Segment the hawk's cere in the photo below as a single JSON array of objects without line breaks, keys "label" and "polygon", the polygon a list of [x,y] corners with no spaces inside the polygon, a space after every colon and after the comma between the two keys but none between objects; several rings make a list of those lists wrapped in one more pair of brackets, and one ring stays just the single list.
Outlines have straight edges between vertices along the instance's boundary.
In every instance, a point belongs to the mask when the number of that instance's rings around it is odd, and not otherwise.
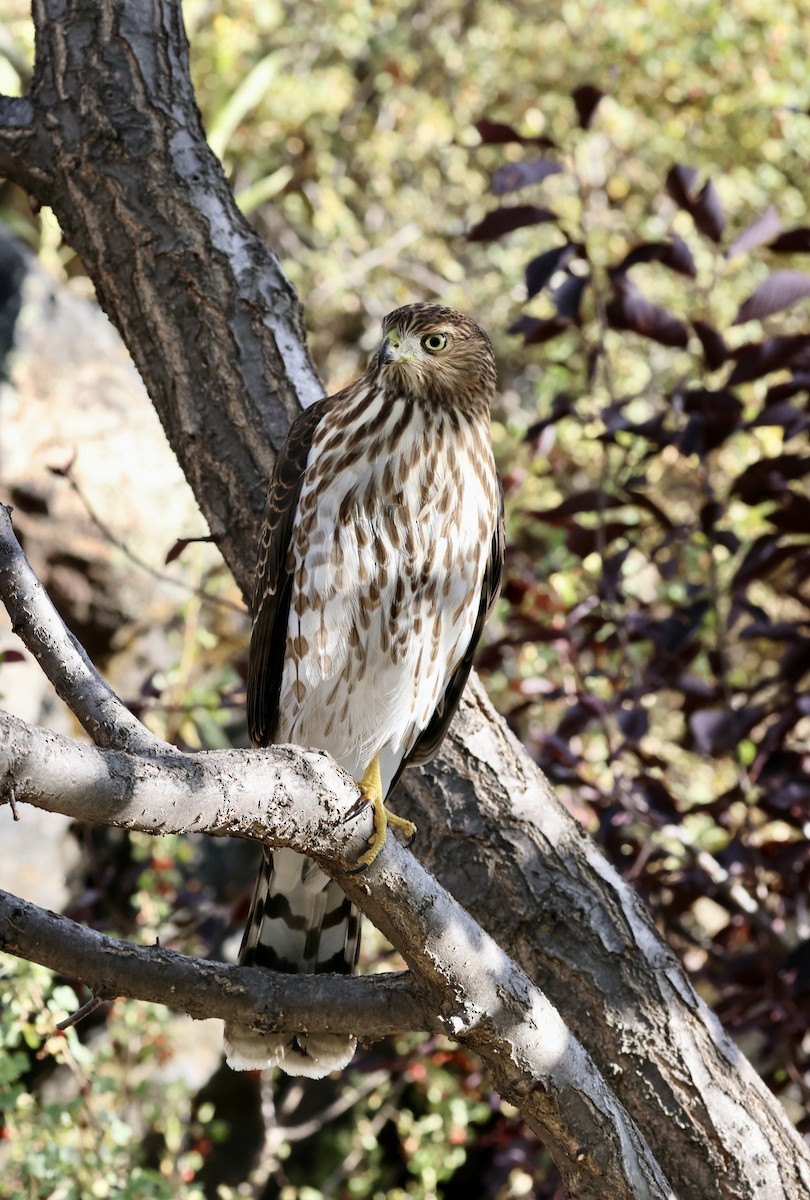
[{"label": "hawk's cere", "polygon": [[[383,845],[388,823],[413,833],[413,826],[388,812],[383,803],[405,766],[430,759],[443,739],[470,672],[473,653],[500,582],[503,551],[502,498],[491,446],[490,411],[497,378],[490,339],[475,322],[450,308],[419,303],[392,312],[384,321],[382,342],[363,376],[346,389],[311,406],[295,421],[277,461],[261,537],[248,674],[248,721],[254,745],[288,742],[327,750],[357,781],[375,807],[375,837],[360,863],[369,865]],[[291,972],[354,971],[359,947],[359,917],[338,886],[310,860],[286,849],[266,853],[254,894],[239,961]],[[278,1065],[291,1074],[318,1077],[349,1064],[357,1042],[349,1036],[320,1034],[271,1035],[228,1024],[225,1053],[232,1068],[255,1069]]]}]

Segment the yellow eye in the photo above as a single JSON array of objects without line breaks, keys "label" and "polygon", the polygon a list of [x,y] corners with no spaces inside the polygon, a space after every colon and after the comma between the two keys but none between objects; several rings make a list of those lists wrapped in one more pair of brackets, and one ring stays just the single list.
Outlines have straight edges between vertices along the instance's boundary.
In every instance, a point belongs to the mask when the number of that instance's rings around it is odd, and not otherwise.
[{"label": "yellow eye", "polygon": [[426,334],[421,340],[421,344],[424,349],[430,353],[437,353],[446,347],[448,339],[446,334],[442,333]]}]

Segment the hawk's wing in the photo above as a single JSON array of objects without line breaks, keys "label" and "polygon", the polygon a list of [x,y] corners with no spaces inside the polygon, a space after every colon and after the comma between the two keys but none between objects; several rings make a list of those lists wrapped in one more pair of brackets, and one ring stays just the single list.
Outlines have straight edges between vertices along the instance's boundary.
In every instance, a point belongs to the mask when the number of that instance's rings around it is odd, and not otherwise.
[{"label": "hawk's wing", "polygon": [[293,579],[288,569],[288,554],[299,497],[315,430],[330,405],[330,399],[314,403],[296,419],[278,456],[268,496],[260,542],[253,602],[253,624],[248,663],[247,694],[247,714],[250,737],[255,746],[267,746],[273,741],[278,720],[278,708],[287,640],[287,629]]},{"label": "hawk's wing", "polygon": [[446,734],[459,703],[473,664],[473,657],[486,620],[500,590],[504,557],[504,503],[502,486],[498,478],[499,500],[499,513],[491,543],[489,557],[484,575],[476,622],[466,652],[450,678],[444,693],[428,724],[417,740],[409,754],[402,761],[391,785],[390,793],[406,766],[419,764],[427,761],[435,754]]}]

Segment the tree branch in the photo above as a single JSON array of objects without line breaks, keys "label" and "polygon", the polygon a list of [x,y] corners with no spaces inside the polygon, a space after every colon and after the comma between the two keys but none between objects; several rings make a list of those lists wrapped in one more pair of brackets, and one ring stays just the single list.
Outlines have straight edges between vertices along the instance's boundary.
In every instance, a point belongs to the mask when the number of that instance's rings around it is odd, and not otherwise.
[{"label": "tree branch", "polygon": [[211,751],[188,755],[175,752],[145,757],[83,745],[0,712],[0,778],[13,781],[17,800],[82,820],[149,832],[204,832],[248,837],[312,854],[404,956],[419,986],[436,995],[439,1027],[477,1052],[490,1067],[502,1095],[522,1108],[528,1119],[548,1142],[576,1197],[625,1196],[672,1196],[648,1148],[580,1044],[571,1035],[557,1012],[527,977],[393,837],[366,875],[351,873],[373,827],[369,810],[354,815],[357,786],[321,752],[281,746],[261,751]]},{"label": "tree branch", "polygon": [[[575,1197],[600,1197],[609,1179],[612,1196],[661,1198],[673,1195],[645,1142],[559,1014],[522,971],[414,859],[391,837],[370,872],[359,876],[353,869],[372,831],[371,811],[357,811],[358,785],[323,752],[284,745],[253,751],[225,750],[186,755],[150,736],[143,755],[108,746],[113,738],[142,749],[130,727],[131,715],[97,674],[51,604],[15,539],[8,510],[0,505],[0,596],[9,595],[18,636],[35,652],[49,678],[57,678],[66,665],[81,672],[82,685],[66,687],[66,698],[80,709],[85,726],[103,745],[85,746],[0,711],[0,778],[13,786],[15,800],[89,822],[151,832],[228,834],[286,846],[314,856],[407,960],[418,988],[434,998],[435,1019],[429,1024],[466,1043],[488,1063],[502,1095],[517,1105],[550,1145]],[[157,951],[144,964],[132,947],[129,962],[141,992]],[[101,991],[120,990],[100,960],[95,970],[107,981]],[[24,954],[26,941],[16,919],[17,945]],[[217,969],[207,964],[206,979]]]},{"label": "tree branch", "polygon": [[84,728],[98,745],[147,753],[151,751],[172,752],[170,748],[149,732],[126,708],[94,667],[83,648],[66,627],[30,565],[14,533],[11,518],[12,509],[0,503],[0,594],[11,619],[12,628],[36,659],[57,693],[78,718]]},{"label": "tree branch", "polygon": [[140,946],[107,936],[0,890],[0,951],[33,961],[85,985],[98,1000],[112,1000],[121,995],[166,1005],[197,1019],[220,1018],[272,1032],[358,1032],[366,1040],[411,1030],[443,1031],[435,1012],[435,1002],[418,990],[410,973],[392,973],[370,976],[292,975],[194,958],[166,948]]},{"label": "tree branch", "polygon": [[47,140],[42,138],[36,122],[34,105],[29,97],[14,97],[0,96],[0,175],[13,180],[27,190],[34,192],[46,187],[49,181],[49,150]]}]

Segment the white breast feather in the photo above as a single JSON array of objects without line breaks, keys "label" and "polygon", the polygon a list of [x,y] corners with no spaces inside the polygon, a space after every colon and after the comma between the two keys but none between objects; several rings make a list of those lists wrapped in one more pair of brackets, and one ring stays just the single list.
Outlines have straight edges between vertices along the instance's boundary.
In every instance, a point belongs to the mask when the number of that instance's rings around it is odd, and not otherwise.
[{"label": "white breast feather", "polygon": [[[288,652],[281,683],[279,739],[327,750],[358,780],[376,752],[381,754],[385,786],[430,719],[454,669],[470,644],[493,531],[495,482],[494,463],[474,464],[462,438],[455,443],[457,459],[464,473],[464,487],[442,514],[437,506],[440,490],[454,485],[442,476],[434,447],[418,465],[420,487],[418,512],[393,514],[402,527],[409,521],[416,540],[412,558],[394,544],[382,502],[356,508],[349,525],[339,523],[338,508],[350,487],[362,498],[371,479],[373,497],[380,496],[385,460],[359,471],[356,463],[319,487],[315,528],[305,559],[294,542],[296,573],[288,627],[288,647],[301,637],[307,644],[297,666]],[[383,626],[388,624],[400,576],[407,584],[401,616],[411,630],[421,622],[420,634],[407,636],[402,656],[394,660],[389,648],[384,648]],[[441,616],[441,632],[433,655],[435,619],[420,581],[430,554]],[[424,417],[418,412],[396,449],[406,455],[414,442],[424,443]],[[365,631],[360,620],[372,586],[380,587],[380,600]],[[360,653],[351,646],[351,629],[361,630]],[[310,463],[322,450],[317,438],[310,453]],[[451,538],[453,567],[448,571],[446,553]],[[306,569],[305,586],[297,589],[301,566]],[[307,474],[298,506],[309,490]],[[357,522],[369,536],[358,540]],[[482,523],[489,532],[481,539]],[[481,466],[489,467],[482,481]],[[302,593],[296,609],[296,591]]]}]

